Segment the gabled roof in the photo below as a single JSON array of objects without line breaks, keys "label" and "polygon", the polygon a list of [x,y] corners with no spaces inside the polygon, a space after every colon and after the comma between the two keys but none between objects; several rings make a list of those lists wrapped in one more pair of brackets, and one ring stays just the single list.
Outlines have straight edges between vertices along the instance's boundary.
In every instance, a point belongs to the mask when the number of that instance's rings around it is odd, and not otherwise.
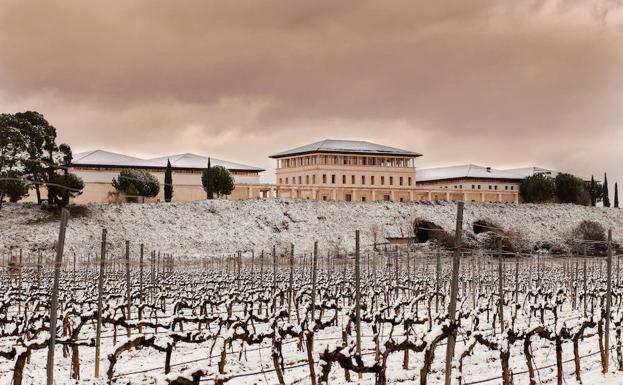
[{"label": "gabled roof", "polygon": [[[179,154],[149,159],[149,161],[154,162],[160,165],[160,167],[166,167],[167,161],[168,159],[170,161],[173,168],[195,169],[202,169],[206,168],[208,161],[208,157],[190,153],[183,154]],[[230,170],[243,171],[248,171],[261,172],[266,170],[256,167],[213,158],[210,158],[210,162],[212,166],[221,166]]]},{"label": "gabled roof", "polygon": [[395,156],[418,157],[422,155],[418,153],[364,141],[341,140],[327,139],[321,141],[284,151],[278,153],[270,156],[270,158],[278,159],[284,157],[314,153],[338,153],[364,155],[388,155]]},{"label": "gabled roof", "polygon": [[94,150],[92,151],[84,152],[73,154],[73,159],[71,163],[73,165],[90,166],[104,166],[127,167],[132,167],[153,168],[160,167],[157,163],[147,160],[103,150]]},{"label": "gabled roof", "polygon": [[[166,167],[167,159],[170,159],[173,168],[194,169],[203,169],[207,167],[208,158],[203,156],[188,153],[161,157],[150,159],[144,159],[111,152],[103,150],[95,150],[73,154],[72,166],[88,166],[140,168],[155,168],[160,169]],[[211,165],[215,166],[219,165],[233,171],[244,171],[261,172],[266,170],[260,168],[217,159],[211,157]]]},{"label": "gabled roof", "polygon": [[481,179],[496,179],[519,180],[523,179],[523,176],[513,172],[505,170],[501,170],[470,164],[462,165],[443,167],[424,169],[418,169],[416,172],[416,183],[442,180],[468,178]]}]

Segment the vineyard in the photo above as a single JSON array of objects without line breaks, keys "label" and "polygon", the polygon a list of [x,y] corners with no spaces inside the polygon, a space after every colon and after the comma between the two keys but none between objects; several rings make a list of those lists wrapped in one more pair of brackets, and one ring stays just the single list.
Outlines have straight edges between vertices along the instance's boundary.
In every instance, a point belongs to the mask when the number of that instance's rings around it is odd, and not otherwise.
[{"label": "vineyard", "polygon": [[184,251],[166,253],[138,238],[118,241],[112,228],[91,235],[93,253],[68,252],[64,248],[69,213],[62,211],[55,252],[12,249],[10,256],[2,258],[0,289],[0,383],[18,385],[47,383],[186,384],[420,384],[623,384],[623,345],[621,333],[623,292],[617,243],[610,232],[606,241],[577,241],[571,254],[559,258],[541,253],[508,252],[503,245],[512,235],[498,234],[494,248],[473,248],[462,242],[465,234],[462,203],[456,209],[453,246],[421,249],[415,244],[394,245],[362,243],[359,230],[345,236],[352,237],[353,248],[339,251],[314,238],[311,247],[275,242],[271,248],[242,250],[219,256],[183,257]]}]

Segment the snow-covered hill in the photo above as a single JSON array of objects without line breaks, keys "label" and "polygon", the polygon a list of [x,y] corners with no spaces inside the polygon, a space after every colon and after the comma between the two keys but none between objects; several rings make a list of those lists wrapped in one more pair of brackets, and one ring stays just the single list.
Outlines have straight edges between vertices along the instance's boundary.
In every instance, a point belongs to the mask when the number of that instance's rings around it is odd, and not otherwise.
[{"label": "snow-covered hill", "polygon": [[[221,200],[163,204],[90,205],[78,208],[70,219],[66,242],[66,250],[82,253],[89,252],[94,253],[98,250],[102,229],[107,227],[109,240],[116,251],[121,252],[124,240],[129,239],[133,246],[143,242],[148,250],[155,249],[180,255],[218,255],[243,250],[269,250],[273,244],[282,245],[294,243],[298,251],[311,250],[314,241],[318,240],[322,248],[339,246],[352,249],[354,245],[354,231],[361,230],[362,245],[372,244],[371,227],[378,225],[381,236],[395,236],[408,235],[411,221],[416,217],[430,220],[452,232],[455,225],[456,203],[404,203],[380,202],[371,203],[296,201],[264,199],[262,200],[228,201]],[[571,229],[584,219],[594,220],[613,230],[615,240],[623,239],[623,210],[566,205],[520,205],[467,203],[465,207],[464,227],[468,233],[472,231],[472,221],[483,218],[495,221],[506,229],[518,229],[522,237],[532,241],[555,241],[567,237]],[[0,210],[0,253],[12,247],[52,252],[58,232],[58,216],[31,205],[9,204]]]}]

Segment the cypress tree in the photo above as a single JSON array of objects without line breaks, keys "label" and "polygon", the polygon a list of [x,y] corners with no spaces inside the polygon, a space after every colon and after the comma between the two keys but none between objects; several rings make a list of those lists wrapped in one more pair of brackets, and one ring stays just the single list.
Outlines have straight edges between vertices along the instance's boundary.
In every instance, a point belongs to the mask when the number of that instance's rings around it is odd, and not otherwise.
[{"label": "cypress tree", "polygon": [[210,180],[211,172],[211,161],[209,157],[206,171],[204,173],[205,177],[205,181],[202,181],[203,184],[207,194],[207,199],[213,199],[214,197],[213,185],[213,181]]},{"label": "cypress tree", "polygon": [[615,208],[619,208],[618,188],[618,183],[615,183],[614,198],[614,206]]},{"label": "cypress tree", "polygon": [[604,174],[603,193],[603,206],[606,207],[610,207],[609,193],[608,188],[607,174],[605,172]]},{"label": "cypress tree", "polygon": [[173,194],[172,176],[172,172],[171,165],[169,159],[167,159],[167,165],[165,170],[164,181],[164,194],[165,202],[171,202]]},{"label": "cypress tree", "polygon": [[597,198],[597,186],[593,176],[591,174],[591,180],[589,186],[589,191],[591,202],[591,206],[596,206]]}]

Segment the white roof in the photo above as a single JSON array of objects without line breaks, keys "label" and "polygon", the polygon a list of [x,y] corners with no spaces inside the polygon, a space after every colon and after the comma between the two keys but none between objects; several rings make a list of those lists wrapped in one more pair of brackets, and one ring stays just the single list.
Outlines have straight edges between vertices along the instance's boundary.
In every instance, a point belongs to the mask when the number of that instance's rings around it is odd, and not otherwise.
[{"label": "white roof", "polygon": [[[208,158],[206,157],[194,154],[182,154],[167,156],[151,159],[144,159],[111,152],[103,150],[95,150],[91,151],[73,154],[72,166],[102,166],[148,168],[165,168],[169,158],[173,168],[200,169],[207,168]],[[211,158],[211,165],[216,166],[222,166],[230,170],[259,172],[264,171],[263,169],[213,158]]]},{"label": "white roof", "polygon": [[342,140],[326,139],[321,141],[284,151],[278,153],[270,156],[272,158],[279,158],[289,156],[320,152],[327,153],[365,154],[376,155],[386,155],[416,157],[421,156],[421,154],[414,152],[386,146],[364,141]]},{"label": "white roof", "polygon": [[[168,159],[171,163],[172,168],[203,169],[207,167],[208,157],[190,153],[186,153],[184,154],[178,154],[150,159],[148,160],[157,163],[162,167],[166,167],[167,161]],[[230,170],[249,171],[255,171],[260,172],[265,170],[260,168],[214,158],[210,158],[211,166],[221,166]]]},{"label": "white roof", "polygon": [[95,150],[91,151],[73,154],[72,165],[107,166],[130,167],[143,167],[147,168],[160,167],[157,163],[147,160],[103,150]]},{"label": "white roof", "polygon": [[523,177],[531,176],[537,174],[542,174],[551,176],[555,176],[559,172],[548,169],[540,167],[534,166],[530,166],[532,167],[528,167],[509,169],[505,169],[504,171],[511,172],[522,176]]},{"label": "white roof", "polygon": [[421,182],[434,181],[452,179],[470,178],[485,179],[510,179],[519,180],[524,179],[522,175],[506,170],[501,170],[470,164],[462,165],[443,167],[424,169],[417,169],[416,174],[416,183]]}]

